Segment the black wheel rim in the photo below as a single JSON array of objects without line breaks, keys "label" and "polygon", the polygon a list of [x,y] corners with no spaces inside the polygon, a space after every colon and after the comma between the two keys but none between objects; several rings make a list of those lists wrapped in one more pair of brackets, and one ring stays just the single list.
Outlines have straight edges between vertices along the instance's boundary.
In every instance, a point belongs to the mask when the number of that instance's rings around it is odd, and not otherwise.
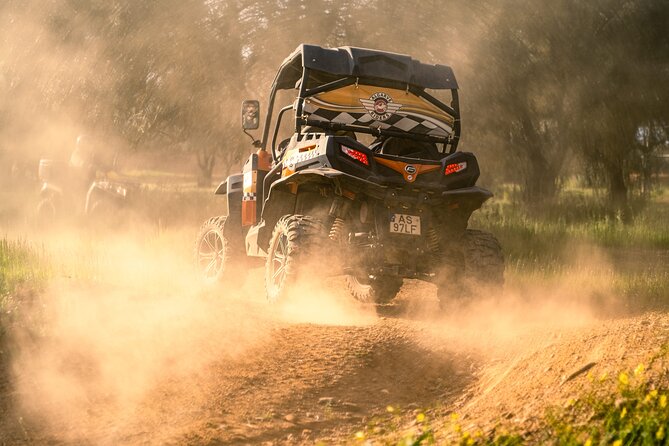
[{"label": "black wheel rim", "polygon": [[201,272],[206,280],[211,280],[217,278],[219,275],[223,266],[225,253],[223,241],[222,239],[216,230],[209,230],[201,239],[198,249],[198,262]]}]

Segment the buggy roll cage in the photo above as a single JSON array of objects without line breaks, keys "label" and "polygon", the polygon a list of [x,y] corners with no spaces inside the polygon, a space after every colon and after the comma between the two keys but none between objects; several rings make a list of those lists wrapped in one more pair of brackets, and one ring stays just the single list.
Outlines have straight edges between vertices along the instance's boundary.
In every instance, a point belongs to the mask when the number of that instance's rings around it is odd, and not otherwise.
[{"label": "buggy roll cage", "polygon": [[[454,153],[459,142],[461,126],[457,83],[452,69],[446,66],[425,64],[405,55],[355,47],[342,47],[331,49],[313,45],[302,44],[282,63],[272,84],[260,148],[266,151],[268,142],[271,122],[277,91],[300,87],[295,106],[295,131],[300,139],[302,126],[312,126],[333,131],[348,131],[371,134],[378,136],[392,136],[444,144],[444,148],[450,146],[448,153]],[[310,119],[303,114],[304,100],[311,96],[358,83],[375,86],[402,89],[424,99],[449,115],[453,117],[453,132],[446,137],[416,134],[398,131]],[[425,91],[426,88],[445,90],[450,90],[452,98],[450,107]],[[277,160],[274,136],[271,148],[273,159]],[[280,113],[287,111],[285,106]]]}]

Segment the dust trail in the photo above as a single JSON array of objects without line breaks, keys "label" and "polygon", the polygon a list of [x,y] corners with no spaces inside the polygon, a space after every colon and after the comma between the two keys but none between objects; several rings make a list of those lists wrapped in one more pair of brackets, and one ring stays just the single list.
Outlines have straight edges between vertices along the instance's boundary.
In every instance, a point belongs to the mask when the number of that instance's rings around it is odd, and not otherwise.
[{"label": "dust trail", "polygon": [[452,302],[447,311],[440,313],[437,309],[434,286],[426,284],[415,284],[413,296],[404,291],[400,298],[406,305],[406,317],[426,321],[430,331],[441,342],[447,342],[455,348],[477,353],[485,357],[503,357],[511,353],[539,348],[564,334],[595,324],[602,319],[618,314],[624,310],[619,297],[615,295],[611,281],[614,273],[609,260],[605,254],[590,247],[568,247],[573,254],[571,263],[560,270],[552,271],[518,272],[512,267],[507,268],[505,292],[496,294],[488,290],[481,290],[470,300]]},{"label": "dust trail", "polygon": [[205,415],[199,413],[215,389],[216,371],[228,364],[252,359],[272,337],[275,328],[295,324],[340,325],[369,325],[377,320],[373,307],[358,305],[342,288],[341,279],[315,279],[296,288],[284,302],[272,306],[265,301],[262,268],[252,269],[244,281],[216,286],[203,286],[191,263],[192,232],[139,227],[123,233],[59,231],[39,236],[34,243],[41,244],[52,262],[57,275],[33,307],[23,309],[25,317],[14,337],[16,348],[13,365],[17,395],[20,403],[15,416],[26,420],[33,432],[42,432],[48,437],[67,441],[112,444],[141,429],[141,424],[164,426],[184,426]]},{"label": "dust trail", "polygon": [[343,280],[337,276],[329,278],[315,278],[302,284],[292,292],[286,302],[278,306],[278,320],[291,323],[310,323],[326,325],[368,325],[374,323],[377,319],[373,306],[356,303],[343,286]]},{"label": "dust trail", "polygon": [[[14,337],[16,348],[13,367],[19,401],[19,416],[57,438],[73,441],[88,439],[113,442],[125,424],[136,420],[146,397],[162,382],[175,381],[174,388],[180,389],[179,383],[197,379],[210,364],[238,357],[269,336],[273,324],[254,309],[253,286],[246,284],[235,288],[202,288],[189,263],[189,258],[172,244],[183,235],[168,233],[147,237],[128,234],[93,240],[66,233],[44,242],[50,255],[60,262],[59,269],[67,275],[53,281],[32,308],[23,308],[24,319]],[[167,411],[183,404],[198,404],[193,389],[185,388],[184,394],[173,397]]]}]

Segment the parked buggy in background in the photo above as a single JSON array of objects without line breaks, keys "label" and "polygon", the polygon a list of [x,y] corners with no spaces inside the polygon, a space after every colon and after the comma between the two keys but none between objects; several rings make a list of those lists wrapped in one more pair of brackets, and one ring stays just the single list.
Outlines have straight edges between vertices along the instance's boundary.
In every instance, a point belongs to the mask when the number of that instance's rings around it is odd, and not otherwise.
[{"label": "parked buggy in background", "polygon": [[[214,192],[227,195],[227,215],[210,218],[202,227],[196,243],[197,263],[205,279],[238,283],[249,258],[265,260],[265,287],[269,301],[281,300],[290,289],[307,275],[313,278],[329,274],[345,274],[348,288],[354,297],[364,302],[387,303],[397,295],[404,278],[420,279],[436,283],[441,304],[470,293],[476,284],[497,288],[503,284],[504,262],[500,246],[493,234],[468,228],[469,217],[493,194],[475,185],[480,173],[474,154],[456,151],[460,135],[459,89],[451,67],[425,64],[404,55],[352,47],[329,49],[311,45],[300,45],[282,64],[271,88],[262,139],[252,143],[259,149],[244,163],[243,172],[228,177]],[[259,128],[259,102],[245,101],[242,108],[243,131]],[[277,92],[293,89],[297,90],[275,114]],[[289,118],[291,133],[286,139],[278,137]]]},{"label": "parked buggy in background", "polygon": [[86,135],[82,135],[77,138],[76,145],[68,161],[49,159],[44,158],[39,160],[38,176],[41,184],[39,192],[39,200],[36,210],[36,217],[39,222],[50,222],[67,218],[82,216],[88,219],[103,220],[109,218],[127,203],[129,192],[129,184],[110,180],[106,177],[113,168],[113,164],[104,160],[95,144]]}]

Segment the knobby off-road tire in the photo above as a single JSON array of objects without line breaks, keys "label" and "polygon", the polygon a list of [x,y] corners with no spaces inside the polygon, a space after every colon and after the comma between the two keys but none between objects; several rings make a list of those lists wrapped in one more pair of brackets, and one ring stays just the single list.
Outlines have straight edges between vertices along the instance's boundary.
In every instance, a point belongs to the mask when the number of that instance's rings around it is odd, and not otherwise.
[{"label": "knobby off-road tire", "polygon": [[440,304],[444,309],[451,304],[470,299],[476,291],[480,291],[484,293],[498,293],[502,290],[504,283],[504,258],[501,246],[494,235],[484,231],[468,229],[464,234],[463,240],[462,263],[460,271],[453,271],[447,276],[441,277],[437,284]]},{"label": "knobby off-road tire", "polygon": [[324,250],[327,239],[324,226],[319,219],[302,215],[288,215],[279,219],[275,226],[270,240],[267,259],[265,266],[265,283],[267,299],[271,302],[276,302],[284,299],[293,287],[305,278],[307,270],[316,275],[322,275],[323,271],[318,268],[324,265],[319,257],[325,254]]},{"label": "knobby off-road tire", "polygon": [[195,260],[198,271],[205,282],[211,284],[218,282],[224,282],[230,285],[241,285],[246,275],[246,269],[245,254],[235,242],[225,235],[225,229],[226,216],[219,216],[208,219],[201,227],[195,244]]},{"label": "knobby off-road tire", "polygon": [[372,279],[359,278],[348,274],[345,278],[346,288],[356,300],[365,303],[369,303],[384,304],[390,302],[398,293],[403,283],[402,278],[392,277],[379,277]]}]

